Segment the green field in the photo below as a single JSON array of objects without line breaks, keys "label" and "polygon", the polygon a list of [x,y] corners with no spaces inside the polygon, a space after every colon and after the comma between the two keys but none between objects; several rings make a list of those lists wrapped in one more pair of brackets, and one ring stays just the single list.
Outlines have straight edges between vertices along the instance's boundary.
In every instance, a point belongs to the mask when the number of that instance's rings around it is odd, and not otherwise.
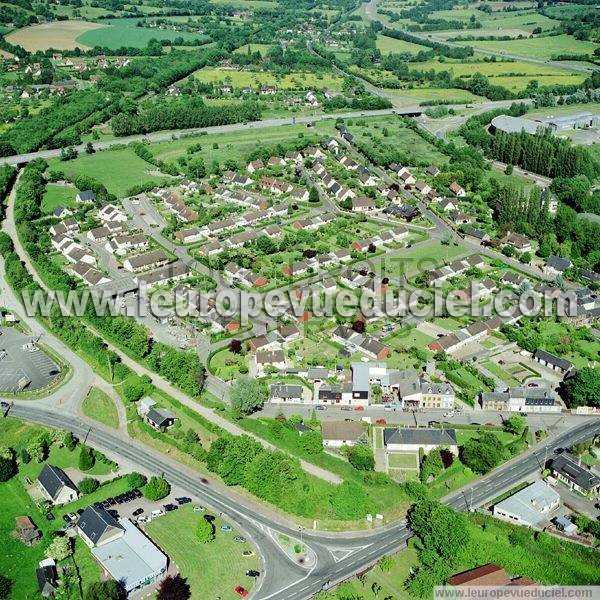
[{"label": "green field", "polygon": [[409,469],[413,469],[415,470],[419,468],[417,453],[400,453],[394,452],[388,454],[388,465],[390,468]]},{"label": "green field", "polygon": [[110,192],[122,197],[126,195],[126,191],[133,186],[150,181],[159,182],[163,179],[147,172],[154,168],[137,156],[132,149],[112,150],[100,151],[93,154],[83,154],[68,162],[62,162],[58,159],[48,160],[50,168],[62,170],[68,175],[74,175],[85,174],[97,179],[103,183]]},{"label": "green field", "polygon": [[234,532],[224,532],[219,529],[226,522],[219,517],[215,518],[216,539],[206,544],[199,543],[196,538],[196,523],[203,518],[203,513],[194,511],[190,504],[152,521],[146,528],[146,532],[180,569],[180,573],[190,584],[192,598],[214,598],[219,597],[223,600],[234,600],[239,597],[234,591],[234,586],[241,585],[249,591],[252,587],[253,580],[244,574],[249,569],[261,570],[257,556],[247,557],[242,556],[243,551],[252,548],[248,543],[238,543],[233,541],[234,536],[241,534],[234,527]]},{"label": "green field", "polygon": [[82,409],[85,415],[109,427],[118,428],[119,420],[117,409],[113,400],[105,392],[98,388],[93,387],[82,403]]},{"label": "green field", "polygon": [[[483,98],[465,90],[454,88],[438,88],[416,87],[412,89],[388,89],[384,88],[386,95],[395,104],[402,106],[410,106],[419,103],[434,100],[441,100],[453,103],[473,103],[483,101]],[[427,63],[413,63],[415,69]]]},{"label": "green field", "polygon": [[135,26],[139,19],[107,19],[102,21],[104,27],[87,31],[77,37],[76,41],[83,45],[91,47],[98,46],[117,49],[123,46],[142,48],[146,46],[151,39],[162,40],[173,40],[177,38],[181,38],[186,41],[192,41],[200,39],[209,40],[207,36],[191,32],[157,29],[159,28],[139,27]]},{"label": "green field", "polygon": [[576,40],[574,37],[566,35],[558,35],[560,36],[543,37],[528,39],[519,39],[513,40],[508,43],[504,41],[491,41],[461,42],[461,44],[473,46],[477,48],[499,52],[511,55],[524,56],[545,60],[550,60],[554,57],[560,55],[583,55],[592,56],[597,45],[592,42]]},{"label": "green field", "polygon": [[246,44],[236,49],[232,54],[241,54],[245,55],[249,53],[261,52],[259,53],[265,57],[269,50],[274,45],[268,44],[251,44]]},{"label": "green field", "polygon": [[381,51],[382,54],[396,54],[407,53],[416,54],[421,51],[428,51],[427,47],[422,45],[393,38],[383,35],[377,35],[376,45],[377,49]]},{"label": "green field", "polygon": [[284,90],[301,89],[318,89],[327,88],[333,91],[341,91],[343,86],[343,78],[325,73],[297,72],[281,75],[269,72],[247,71],[240,71],[212,68],[205,68],[195,72],[194,76],[203,83],[216,84],[230,84],[234,89],[246,87],[250,87],[256,90],[262,86],[273,85]]},{"label": "green field", "polygon": [[75,206],[75,197],[77,190],[73,187],[48,183],[42,201],[41,208],[42,214],[51,214],[59,206],[67,208]]},{"label": "green field", "polygon": [[487,361],[483,363],[482,362],[482,366],[506,384],[510,386],[516,386],[520,385],[520,382],[508,372],[503,370],[498,364],[491,361]]}]

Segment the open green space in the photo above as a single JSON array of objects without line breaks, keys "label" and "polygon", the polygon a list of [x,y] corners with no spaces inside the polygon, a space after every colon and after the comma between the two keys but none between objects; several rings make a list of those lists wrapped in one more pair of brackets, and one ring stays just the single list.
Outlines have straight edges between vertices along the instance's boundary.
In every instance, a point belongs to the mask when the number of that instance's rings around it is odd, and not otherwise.
[{"label": "open green space", "polygon": [[407,53],[416,54],[421,51],[427,51],[428,47],[418,44],[393,38],[383,35],[378,35],[376,42],[377,49],[381,51],[382,54],[398,54]]},{"label": "open green space", "polygon": [[137,156],[132,149],[123,149],[99,151],[93,154],[81,154],[76,159],[66,162],[62,162],[58,159],[52,159],[48,160],[50,168],[64,171],[68,175],[77,175],[84,174],[92,177],[102,182],[109,192],[121,197],[125,196],[128,189],[134,186],[151,181],[159,183],[163,179],[153,173],[154,167]]},{"label": "open green space", "polygon": [[101,389],[93,387],[85,398],[82,405],[82,409],[85,415],[109,427],[118,428],[119,422],[119,418],[116,406],[112,398]]},{"label": "open green space", "polygon": [[417,470],[419,466],[418,461],[418,457],[416,453],[408,453],[394,452],[387,455],[388,465],[390,468],[409,469],[413,469]]},{"label": "open green space", "polygon": [[229,524],[218,516],[214,519],[215,539],[205,544],[199,542],[196,535],[198,522],[205,517],[203,512],[193,512],[193,505],[188,505],[154,520],[146,526],[146,532],[153,540],[179,567],[181,576],[185,578],[190,585],[192,598],[208,598],[219,597],[223,600],[234,600],[239,597],[234,591],[235,586],[240,585],[249,590],[253,587],[253,579],[244,575],[248,569],[261,570],[257,555],[246,557],[242,555],[243,551],[252,549],[249,543],[239,543],[234,541],[235,535],[245,535],[239,531],[225,532],[220,530],[221,525]]},{"label": "open green space", "polygon": [[497,377],[507,385],[510,386],[517,386],[521,383],[508,372],[501,368],[498,364],[491,361],[487,361],[481,364],[484,368]]},{"label": "open green space", "polygon": [[76,39],[80,44],[91,47],[98,46],[116,49],[124,46],[141,48],[146,47],[151,39],[162,41],[166,40],[171,41],[181,37],[184,41],[206,40],[210,39],[205,35],[191,32],[136,26],[139,19],[125,19],[102,19],[102,28],[89,30],[79,35]]},{"label": "open green space", "polygon": [[234,50],[233,54],[238,54],[245,55],[249,53],[254,53],[259,52],[262,56],[266,56],[269,50],[274,45],[268,44],[259,44],[249,43],[251,44],[246,44]]},{"label": "open green space", "polygon": [[75,197],[77,190],[71,186],[60,185],[48,183],[42,201],[41,208],[42,214],[52,214],[55,209],[59,206],[67,208],[75,206]]}]

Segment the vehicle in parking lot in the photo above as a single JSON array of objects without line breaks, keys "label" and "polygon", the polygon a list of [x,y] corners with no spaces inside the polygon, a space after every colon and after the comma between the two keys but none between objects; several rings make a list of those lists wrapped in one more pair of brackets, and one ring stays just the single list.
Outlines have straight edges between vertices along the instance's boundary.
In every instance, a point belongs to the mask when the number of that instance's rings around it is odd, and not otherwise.
[{"label": "vehicle in parking lot", "polygon": [[132,515],[136,517],[144,513],[144,509],[140,507],[140,508],[137,509],[133,511]]},{"label": "vehicle in parking lot", "polygon": [[246,574],[247,576],[252,577],[258,577],[260,574],[260,572],[256,570],[252,569],[251,569],[246,572]]},{"label": "vehicle in parking lot", "polygon": [[244,597],[248,596],[248,591],[244,588],[243,587],[238,585],[234,589],[235,592],[242,597]]},{"label": "vehicle in parking lot", "polygon": [[161,509],[156,509],[151,512],[152,517],[156,517],[161,516],[165,514],[165,511]]},{"label": "vehicle in parking lot", "polygon": [[242,556],[246,557],[250,557],[254,556],[254,552],[251,550],[245,550],[242,552]]},{"label": "vehicle in parking lot", "polygon": [[178,509],[178,506],[175,504],[170,503],[163,505],[163,509],[167,512],[170,512]]},{"label": "vehicle in parking lot", "polygon": [[137,522],[140,523],[147,523],[151,522],[151,518],[147,516],[142,515],[137,518]]},{"label": "vehicle in parking lot", "polygon": [[205,507],[204,507],[200,505],[197,505],[193,507],[193,511],[196,512],[203,512],[206,510]]},{"label": "vehicle in parking lot", "polygon": [[220,530],[225,532],[229,532],[233,531],[231,527],[229,525],[223,524],[225,525],[221,525]]},{"label": "vehicle in parking lot", "polygon": [[345,405],[343,406],[341,406],[341,410],[344,411],[351,411],[353,407]]},{"label": "vehicle in parking lot", "polygon": [[175,499],[178,504],[181,505],[187,504],[192,502],[191,498],[187,497],[180,497]]},{"label": "vehicle in parking lot", "polygon": [[77,520],[78,516],[76,513],[71,512],[66,515],[69,521],[73,522],[73,521]]},{"label": "vehicle in parking lot", "polygon": [[240,535],[236,535],[234,538],[234,541],[242,543],[246,541],[246,538]]}]

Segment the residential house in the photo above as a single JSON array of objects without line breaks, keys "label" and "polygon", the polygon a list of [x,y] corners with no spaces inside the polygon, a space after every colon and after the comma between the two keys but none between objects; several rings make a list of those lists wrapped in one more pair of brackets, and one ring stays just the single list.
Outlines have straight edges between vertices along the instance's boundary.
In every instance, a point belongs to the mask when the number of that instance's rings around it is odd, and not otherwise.
[{"label": "residential house", "polygon": [[86,204],[90,204],[94,203],[96,199],[95,194],[92,190],[85,190],[83,191],[79,191],[76,196],[76,201],[80,203]]},{"label": "residential house", "polygon": [[166,265],[170,260],[169,256],[161,249],[158,249],[151,252],[136,255],[128,258],[124,261],[123,265],[125,269],[131,272],[138,272],[152,269]]},{"label": "residential house", "polygon": [[435,166],[429,166],[426,170],[426,174],[431,177],[436,177],[440,172],[440,170]]},{"label": "residential house", "polygon": [[415,188],[420,194],[424,196],[428,194],[431,190],[432,188],[426,182],[422,180],[418,180],[415,184]]},{"label": "residential house", "polygon": [[458,456],[458,445],[456,437],[456,431],[453,429],[422,429],[400,428],[388,428],[383,430],[383,442],[388,452],[409,452],[418,453],[422,451],[425,455],[434,450],[440,448],[445,448],[454,454]]},{"label": "residential house", "polygon": [[271,403],[294,404],[302,403],[303,397],[303,389],[301,385],[293,385],[278,383],[270,386],[270,399]]},{"label": "residential house", "polygon": [[504,412],[551,413],[558,413],[562,411],[562,406],[555,392],[551,388],[543,387],[538,388],[520,387],[512,387],[503,392],[482,392],[480,395],[480,402],[483,410],[495,410]]},{"label": "residential house", "polygon": [[574,371],[574,365],[569,360],[563,359],[543,350],[537,349],[533,355],[533,359],[540,364],[550,369],[558,372],[562,374],[566,377]]},{"label": "residential house", "polygon": [[53,559],[46,559],[40,562],[38,567],[36,570],[36,576],[38,584],[38,590],[41,596],[45,598],[53,595],[57,592],[59,584],[58,575],[55,562]]},{"label": "residential house", "polygon": [[458,198],[462,198],[466,196],[466,191],[455,181],[454,181],[450,184],[449,188],[451,192],[454,196]]},{"label": "residential house", "polygon": [[556,277],[559,275],[561,275],[570,268],[571,268],[572,264],[569,259],[551,255],[547,260],[545,265],[543,269],[544,274],[551,277]]},{"label": "residential house", "polygon": [[502,239],[500,243],[504,246],[509,246],[514,248],[519,251],[524,252],[532,250],[531,242],[526,236],[516,233],[512,232],[508,232]]},{"label": "residential house", "polygon": [[490,236],[483,230],[472,227],[467,227],[464,231],[464,237],[469,240],[482,244],[482,245],[490,241]]},{"label": "residential house", "polygon": [[190,244],[195,243],[199,241],[205,237],[199,228],[194,227],[192,228],[186,229],[175,232],[175,237],[177,241],[183,244]]},{"label": "residential house", "polygon": [[76,486],[61,468],[46,463],[41,471],[37,481],[39,489],[44,497],[53,505],[62,505],[73,501],[77,499],[79,494]]},{"label": "residential house", "polygon": [[321,432],[323,440],[323,446],[326,448],[340,448],[343,446],[353,446],[361,435],[365,432],[362,425],[359,421],[323,421],[321,424]]},{"label": "residential house", "polygon": [[374,200],[370,198],[362,196],[364,197],[356,197],[352,198],[352,212],[366,212],[374,210],[376,208],[376,204]]},{"label": "residential house", "polygon": [[171,427],[177,419],[177,417],[165,409],[152,407],[145,416],[145,422],[158,431]]},{"label": "residential house", "polygon": [[597,495],[600,491],[600,478],[590,470],[588,466],[575,459],[566,453],[563,453],[551,459],[550,464],[550,469],[553,476],[567,485],[571,489],[576,491],[584,495]]},{"label": "residential house", "polygon": [[264,168],[264,164],[262,160],[259,159],[251,162],[247,165],[246,169],[249,173],[253,173],[259,170]]}]

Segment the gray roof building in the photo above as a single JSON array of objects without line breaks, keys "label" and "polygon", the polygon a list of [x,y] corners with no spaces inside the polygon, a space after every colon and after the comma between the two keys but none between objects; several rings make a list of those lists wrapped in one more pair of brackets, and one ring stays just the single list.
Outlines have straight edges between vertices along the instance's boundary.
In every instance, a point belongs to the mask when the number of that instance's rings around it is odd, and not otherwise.
[{"label": "gray roof building", "polygon": [[105,542],[117,535],[120,535],[125,529],[106,509],[92,505],[87,507],[81,515],[77,524],[78,530],[88,545],[92,547]]},{"label": "gray roof building", "polygon": [[387,428],[383,430],[384,445],[395,444],[418,446],[457,446],[456,432],[452,429],[431,429]]},{"label": "gray roof building", "polygon": [[552,459],[550,465],[553,472],[560,477],[576,487],[585,493],[596,491],[600,489],[600,478],[597,476],[584,465],[580,465],[572,458],[566,454],[562,454]]},{"label": "gray roof building", "polygon": [[43,488],[52,500],[56,500],[63,489],[66,487],[77,492],[77,487],[64,472],[59,468],[49,464],[45,464],[38,478],[38,482]]}]

